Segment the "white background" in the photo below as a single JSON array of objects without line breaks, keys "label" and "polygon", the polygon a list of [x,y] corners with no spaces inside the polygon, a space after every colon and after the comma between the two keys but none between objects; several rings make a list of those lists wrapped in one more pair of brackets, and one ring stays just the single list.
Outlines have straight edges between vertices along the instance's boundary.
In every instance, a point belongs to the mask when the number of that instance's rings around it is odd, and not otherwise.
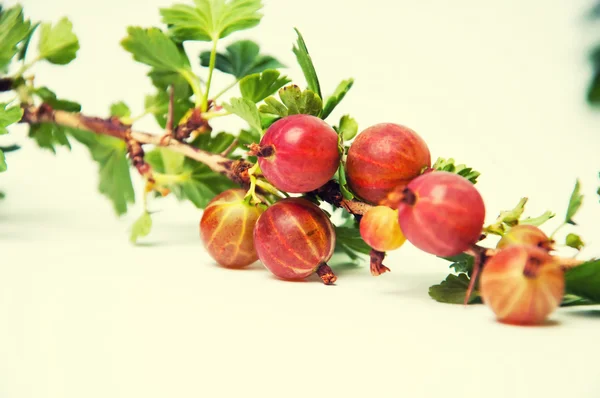
[{"label": "white background", "polygon": [[[278,281],[258,265],[247,271],[229,271],[215,266],[202,249],[197,233],[201,211],[170,199],[150,204],[156,213],[154,230],[139,248],[127,242],[128,227],[141,210],[139,203],[122,219],[116,219],[108,202],[96,192],[96,166],[81,146],[70,153],[61,149],[56,157],[38,149],[26,139],[26,129],[21,125],[0,143],[20,142],[25,149],[8,157],[10,172],[0,175],[0,187],[9,195],[0,205],[0,398],[267,397],[430,397],[599,397],[600,393],[598,362],[599,307],[559,310],[545,327],[522,328],[498,324],[485,306],[464,307],[439,304],[428,298],[427,287],[446,277],[448,264],[407,246],[386,259],[393,273],[371,278],[365,263],[357,268],[340,270],[337,286],[327,288],[314,279],[303,284]],[[286,72],[298,82],[304,82],[291,50],[295,25],[303,32],[326,93],[331,92],[342,78],[356,77],[356,86],[329,121],[350,112],[364,128],[379,121],[410,125],[426,139],[434,157],[451,155],[483,172],[478,186],[486,201],[489,221],[527,195],[530,216],[552,208],[562,217],[575,179],[580,177],[586,199],[578,218],[581,235],[590,243],[583,256],[600,256],[598,185],[600,115],[586,107],[584,95],[590,72],[586,53],[599,32],[584,19],[590,1],[445,0],[410,1],[266,0],[265,17],[259,28],[233,35],[226,42],[251,37],[290,67]],[[52,87],[61,97],[79,100],[88,114],[106,115],[110,102],[125,100],[139,114],[144,96],[152,91],[144,66],[134,63],[119,44],[128,25],[159,25],[158,7],[172,4],[167,0],[29,0],[21,2],[32,19],[55,20],[67,14],[73,21],[82,46],[76,61],[67,67],[40,66],[35,69],[37,83]],[[150,117],[136,128],[159,132]],[[189,46],[193,64],[197,64],[197,51],[207,45]],[[230,80],[219,74],[215,84],[222,86]]]}]

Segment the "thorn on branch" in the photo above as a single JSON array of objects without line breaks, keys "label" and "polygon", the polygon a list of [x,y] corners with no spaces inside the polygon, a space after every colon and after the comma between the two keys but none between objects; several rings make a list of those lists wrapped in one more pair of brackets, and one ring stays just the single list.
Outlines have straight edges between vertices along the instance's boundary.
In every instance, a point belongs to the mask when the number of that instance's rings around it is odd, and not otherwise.
[{"label": "thorn on branch", "polygon": [[165,130],[165,134],[161,137],[160,142],[160,146],[168,146],[174,133],[173,129],[174,109],[174,87],[172,84],[169,88],[169,96],[168,111]]},{"label": "thorn on branch", "polygon": [[236,137],[232,142],[225,150],[220,153],[221,156],[226,157],[227,157],[234,151],[237,146],[239,142],[239,141]]}]

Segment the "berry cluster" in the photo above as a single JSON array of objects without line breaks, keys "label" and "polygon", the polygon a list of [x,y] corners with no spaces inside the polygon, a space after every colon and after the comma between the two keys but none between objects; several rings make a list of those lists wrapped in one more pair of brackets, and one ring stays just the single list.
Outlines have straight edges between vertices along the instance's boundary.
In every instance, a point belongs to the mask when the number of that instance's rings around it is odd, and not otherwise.
[{"label": "berry cluster", "polygon": [[[61,98],[46,86],[39,86],[32,69],[41,62],[64,66],[76,59],[80,43],[67,17],[54,23],[28,20],[20,5],[0,10],[0,95],[10,93],[0,105],[0,136],[8,133],[7,126],[19,123],[28,125],[28,137],[52,154],[77,142],[86,147],[99,167],[99,191],[109,199],[118,215],[124,215],[136,199],[131,171],[136,171],[143,180],[143,212],[131,227],[131,242],[150,235],[155,203],[170,194],[203,210],[199,233],[207,252],[222,266],[240,269],[258,261],[280,279],[299,280],[316,273],[327,285],[338,280],[328,264],[334,253],[343,253],[353,261],[369,253],[371,273],[376,276],[390,270],[382,264],[387,252],[400,248],[407,240],[424,252],[452,261],[454,273],[428,291],[431,297],[443,303],[469,303],[482,299],[504,323],[539,324],[559,305],[600,304],[600,260],[581,261],[557,256],[556,230],[576,222],[572,219],[582,204],[579,181],[574,188],[563,223],[549,236],[537,227],[556,215],[551,212],[532,218],[521,219],[527,197],[515,209],[501,212],[495,223],[484,227],[487,209],[475,185],[479,172],[441,157],[433,163],[427,144],[414,130],[398,124],[380,123],[359,132],[357,121],[345,114],[334,127],[326,121],[355,83],[352,77],[341,81],[331,94],[324,93],[307,46],[299,30],[293,51],[307,83],[302,89],[279,70],[285,66],[272,56],[262,53],[258,44],[250,40],[237,40],[220,51],[221,38],[257,25],[262,17],[262,0],[209,0],[185,5],[177,4],[160,10],[163,27],[129,27],[121,45],[138,62],[147,66],[154,93],[145,97],[143,112],[136,115],[123,101],[112,104],[108,119],[83,114],[79,103]],[[213,131],[214,118],[236,116],[247,122],[247,128],[235,134]],[[163,135],[138,131],[136,122],[147,115],[153,115]],[[211,42],[210,50],[190,58],[185,42]],[[5,154],[19,150],[19,145],[0,146],[0,173],[9,169]],[[562,245],[579,251],[585,246],[580,236],[570,232]],[[218,70],[233,82],[216,92],[212,75]],[[481,247],[482,241],[493,234],[501,237],[495,249]],[[329,205],[343,210],[342,222],[335,224]],[[191,66],[198,57],[206,72],[198,75]],[[223,95],[236,86],[241,96],[223,100]]]},{"label": "berry cluster", "polygon": [[[252,153],[258,156],[256,171],[280,192],[301,194],[305,197],[288,197],[270,204],[251,190],[246,193],[239,189],[228,190],[213,199],[202,216],[200,231],[205,247],[217,262],[226,267],[245,267],[258,259],[278,278],[290,280],[304,279],[316,272],[327,285],[337,281],[327,263],[334,251],[336,235],[328,214],[315,204],[311,193],[326,184],[340,167],[344,165],[350,189],[371,206],[360,218],[360,234],[364,241],[376,251],[385,252],[397,249],[407,240],[423,251],[441,257],[450,257],[476,251],[484,229],[485,209],[483,200],[473,183],[458,174],[432,169],[429,149],[422,138],[414,131],[404,126],[389,123],[372,126],[360,133],[348,148],[347,156],[340,155],[336,131],[319,118],[308,115],[294,115],[283,118],[272,124]],[[560,263],[549,254],[553,247],[552,242],[539,228],[529,225],[518,225],[507,232],[497,245],[498,250],[479,256],[479,266],[484,265],[480,286],[481,296],[502,321],[517,323],[540,323],[560,304],[564,291],[564,273]]]}]

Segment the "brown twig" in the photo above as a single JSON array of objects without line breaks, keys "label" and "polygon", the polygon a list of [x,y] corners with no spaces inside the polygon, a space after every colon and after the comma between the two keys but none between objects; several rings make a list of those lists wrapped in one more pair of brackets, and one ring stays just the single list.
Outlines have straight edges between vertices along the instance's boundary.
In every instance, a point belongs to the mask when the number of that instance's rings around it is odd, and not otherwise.
[{"label": "brown twig", "polygon": [[236,137],[229,146],[224,150],[220,153],[221,156],[226,157],[230,155],[235,149],[238,145],[239,141]]},{"label": "brown twig", "polygon": [[[49,105],[43,103],[40,107],[29,106],[24,108],[24,114],[21,122],[30,124],[45,123],[53,123],[58,125],[111,136],[126,141],[129,137],[142,145],[149,144],[157,146],[161,146],[161,136],[131,130],[131,128],[114,119],[104,119],[96,117],[91,117],[80,114],[52,109]],[[249,186],[249,177],[247,171],[253,164],[243,160],[232,160],[216,154],[199,149],[172,138],[166,147],[172,150],[206,165],[214,172],[224,175],[233,181],[244,187]]]},{"label": "brown twig", "polygon": [[336,181],[332,180],[320,188],[314,191],[310,192],[311,195],[318,196],[324,201],[331,204],[336,207],[342,208],[354,215],[358,217],[362,216],[367,211],[373,206],[369,204],[355,199],[348,200],[344,198],[340,190],[339,184]]},{"label": "brown twig", "polygon": [[174,131],[173,132],[174,114],[174,87],[172,84],[169,88],[169,98],[167,118],[165,128],[165,134],[161,138],[161,146],[168,146],[169,142],[173,137]]}]

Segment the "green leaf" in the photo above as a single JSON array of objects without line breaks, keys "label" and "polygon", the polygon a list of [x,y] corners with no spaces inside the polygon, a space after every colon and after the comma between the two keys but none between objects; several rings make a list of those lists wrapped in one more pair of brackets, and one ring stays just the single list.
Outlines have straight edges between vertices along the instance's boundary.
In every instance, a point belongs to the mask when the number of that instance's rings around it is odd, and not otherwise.
[{"label": "green leaf", "polygon": [[150,215],[147,211],[144,211],[142,215],[136,220],[132,226],[131,234],[130,237],[130,241],[135,244],[139,238],[148,236],[151,231],[152,225],[152,219]]},{"label": "green leaf", "polygon": [[118,101],[120,102],[113,103],[110,107],[110,114],[112,117],[123,118],[127,118],[131,116],[131,111],[127,104],[122,101]]},{"label": "green leaf", "polygon": [[259,132],[254,129],[250,130],[242,130],[238,136],[238,140],[240,144],[240,146],[246,146],[253,143],[259,143],[261,139],[261,136]]},{"label": "green leaf", "polygon": [[262,134],[262,128],[261,124],[260,115],[256,106],[253,102],[247,99],[243,98],[232,98],[229,104],[223,102],[223,107],[228,111],[232,113],[237,115],[243,119],[249,124],[251,128],[260,134]]},{"label": "green leaf", "polygon": [[[216,58],[215,68],[224,73],[230,74],[239,79],[252,74],[260,73],[269,69],[276,69],[286,67],[273,57],[259,54],[260,50],[259,45],[252,41],[248,40],[242,40],[229,45],[226,49],[226,53],[217,53]],[[201,65],[205,67],[209,67],[211,51],[205,51],[200,54]]]},{"label": "green leaf", "polygon": [[358,124],[355,119],[348,115],[344,115],[341,119],[337,131],[342,136],[344,141],[348,141],[354,138],[358,133]]},{"label": "green leaf", "polygon": [[308,85],[308,89],[317,94],[318,98],[322,98],[321,90],[318,78],[315,70],[314,65],[310,56],[304,40],[301,34],[297,28],[295,30],[298,36],[297,42],[297,46],[294,44],[293,51],[306,79]]},{"label": "green leaf", "polygon": [[159,147],[145,154],[145,159],[155,171],[167,174],[174,175],[182,173],[185,159],[184,155],[165,147]]},{"label": "green leaf", "polygon": [[287,108],[280,102],[276,98],[272,97],[265,98],[265,104],[261,105],[259,109],[262,114],[276,115],[279,117],[283,117],[287,116],[288,112]]},{"label": "green leaf", "polygon": [[463,164],[455,164],[455,160],[451,158],[447,159],[439,157],[436,161],[432,167],[432,169],[440,171],[445,171],[453,173],[460,175],[470,181],[471,183],[476,184],[477,180],[481,173],[471,168]]},{"label": "green leaf", "polygon": [[0,173],[3,172],[5,172],[7,170],[7,166],[5,156],[3,151],[1,149],[0,152]]},{"label": "green leaf", "polygon": [[277,115],[281,117],[298,114],[306,114],[315,116],[319,115],[322,109],[322,101],[315,93],[309,90],[301,91],[299,87],[295,85],[289,85],[279,90],[279,96],[283,104],[278,101],[273,97],[265,98],[265,104],[260,106],[260,111],[263,113]]},{"label": "green leaf", "polygon": [[565,294],[560,305],[562,307],[567,307],[585,305],[590,305],[597,304],[592,301],[583,298],[575,295],[569,294]]},{"label": "green leaf", "polygon": [[[154,115],[156,120],[160,127],[165,128],[168,114],[169,100],[169,96],[166,91],[160,91],[156,94],[146,96],[145,101],[145,109]],[[174,98],[173,117],[174,121],[174,125],[177,125],[190,109],[194,108],[194,103],[187,98],[189,97],[181,97],[175,94]]]},{"label": "green leaf", "polygon": [[5,10],[0,14],[0,70],[2,70],[8,65],[19,50],[18,45],[20,42],[26,39],[30,31],[30,20],[24,20],[23,10],[21,6],[18,5]]},{"label": "green leaf", "polygon": [[15,106],[8,108],[6,103],[0,103],[0,135],[7,134],[8,132],[7,127],[12,124],[16,123],[21,120],[23,114],[23,110],[19,106]]},{"label": "green leaf", "polygon": [[127,213],[128,205],[135,203],[135,195],[131,179],[129,164],[127,157],[127,151],[125,142],[113,137],[102,135],[96,135],[86,131],[71,129],[70,134],[77,140],[87,146],[93,159],[99,163],[99,191],[111,200],[116,213],[120,215]]},{"label": "green leaf", "polygon": [[148,74],[153,84],[158,90],[167,92],[170,86],[173,87],[176,98],[188,98],[192,95],[192,90],[189,83],[183,75],[178,72],[160,70],[152,69]]},{"label": "green leaf", "polygon": [[19,50],[18,56],[18,60],[24,60],[26,56],[29,46],[32,37],[35,31],[39,26],[41,22],[36,22],[35,24],[31,26],[27,35],[25,39],[23,40]]},{"label": "green leaf", "polygon": [[360,235],[358,224],[352,220],[351,220],[344,226],[335,226],[336,236],[336,241],[335,252],[345,254],[353,260],[357,259],[362,255],[367,255],[370,253],[371,249],[364,241]]},{"label": "green leaf", "polygon": [[338,182],[340,190],[344,199],[351,200],[355,198],[355,196],[348,186],[347,178],[345,170],[345,165],[341,163],[334,177]]},{"label": "green leaf", "polygon": [[173,40],[172,40],[158,28],[144,28],[132,26],[128,28],[128,36],[121,41],[121,44],[126,51],[130,52],[135,60],[150,66],[160,71],[168,71],[180,73],[183,71],[190,71],[189,62]]},{"label": "green leaf", "polygon": [[[204,208],[211,199],[217,194],[236,185],[227,178],[211,170],[203,164],[188,158],[167,148],[158,148],[147,153],[145,159],[153,168],[157,182],[170,188],[174,195],[180,200],[189,200],[199,208]],[[214,153],[222,152],[232,143],[235,137],[226,133],[220,133],[216,135],[204,134],[199,136],[190,144],[200,149]],[[164,173],[164,175],[157,175],[157,173]]]},{"label": "green leaf", "polygon": [[595,106],[600,105],[600,65],[595,72],[591,81],[589,84],[587,92],[587,99],[590,104]]},{"label": "green leaf", "polygon": [[255,103],[257,103],[274,93],[286,84],[292,81],[285,76],[280,76],[280,72],[276,70],[267,70],[261,73],[249,75],[243,78],[240,82],[240,91],[243,97]]},{"label": "green leaf", "polygon": [[569,201],[565,222],[569,224],[576,225],[576,224],[573,220],[573,218],[576,214],[582,204],[583,196],[580,192],[580,184],[579,180],[577,180]]},{"label": "green leaf", "polygon": [[236,31],[247,29],[258,25],[262,17],[259,11],[263,6],[261,0],[195,0],[196,7],[181,4],[177,4],[169,8],[164,8],[160,10],[163,22],[168,25],[171,35],[178,41],[194,40],[201,41],[211,41],[223,38]]},{"label": "green leaf", "polygon": [[566,287],[565,289],[567,293],[573,294],[597,303],[600,303],[600,260],[592,260],[583,264],[573,268],[566,272],[565,277]]},{"label": "green leaf", "polygon": [[54,64],[64,65],[69,63],[76,58],[76,54],[80,47],[77,37],[72,30],[72,24],[67,17],[63,17],[54,27],[49,23],[42,23],[40,30],[40,38],[38,47],[39,57],[48,61]]},{"label": "green leaf", "polygon": [[[470,281],[469,277],[464,273],[460,273],[459,275],[449,274],[446,279],[439,284],[429,287],[429,293],[430,297],[439,302],[454,304],[463,304],[466,296],[466,294]],[[481,299],[478,291],[473,290],[468,303],[471,304],[480,303]]]},{"label": "green leaf", "polygon": [[213,153],[221,153],[231,145],[236,138],[231,134],[223,132],[219,132],[218,134],[204,134],[200,135],[193,140],[190,144],[195,147]]},{"label": "green leaf", "polygon": [[328,98],[326,102],[323,110],[322,119],[326,119],[340,102],[342,101],[345,96],[354,84],[354,79],[349,79],[341,82],[338,86],[333,94]]},{"label": "green leaf", "polygon": [[36,95],[44,102],[51,106],[54,110],[61,110],[71,112],[81,112],[81,105],[78,103],[73,101],[58,99],[55,93],[46,87],[40,87],[35,90],[34,93]]},{"label": "green leaf", "polygon": [[265,130],[269,128],[274,122],[280,119],[280,117],[279,116],[266,114],[260,113],[261,122],[261,126],[263,130]]},{"label": "green leaf", "polygon": [[226,177],[216,173],[211,170],[205,165],[187,158],[184,167],[184,172],[189,177],[181,184],[181,188],[183,197],[189,199],[197,208],[205,208],[210,200],[219,193],[236,186],[233,182]]},{"label": "green leaf", "polygon": [[61,145],[67,147],[70,151],[71,146],[67,136],[67,129],[52,123],[42,123],[38,124],[34,124],[30,125],[29,133],[29,137],[34,139],[40,148],[49,150],[55,154],[56,152],[56,146]]},{"label": "green leaf", "polygon": [[484,228],[484,232],[498,235],[502,236],[512,227],[519,224],[519,220],[523,213],[527,202],[528,198],[525,197],[520,199],[518,203],[513,209],[509,210],[501,211],[495,223],[488,226]]},{"label": "green leaf", "polygon": [[585,243],[584,243],[579,235],[573,233],[569,233],[566,237],[565,241],[566,245],[570,247],[575,249],[580,250],[585,246]]},{"label": "green leaf", "polygon": [[280,97],[283,103],[288,109],[288,115],[301,114],[307,114],[315,116],[319,115],[322,109],[322,102],[319,96],[310,90],[306,90],[301,92],[299,87],[294,85],[293,85],[282,88],[279,92]]},{"label": "green leaf", "polygon": [[519,224],[523,225],[527,225],[540,226],[549,220],[555,217],[557,215],[551,211],[547,211],[541,215],[537,217],[530,217],[523,219],[519,221]]},{"label": "green leaf", "polygon": [[449,267],[455,271],[453,272],[460,273],[465,273],[470,276],[473,269],[474,261],[474,257],[465,253],[460,254],[455,256],[449,257],[442,257],[442,258],[453,263]]}]

